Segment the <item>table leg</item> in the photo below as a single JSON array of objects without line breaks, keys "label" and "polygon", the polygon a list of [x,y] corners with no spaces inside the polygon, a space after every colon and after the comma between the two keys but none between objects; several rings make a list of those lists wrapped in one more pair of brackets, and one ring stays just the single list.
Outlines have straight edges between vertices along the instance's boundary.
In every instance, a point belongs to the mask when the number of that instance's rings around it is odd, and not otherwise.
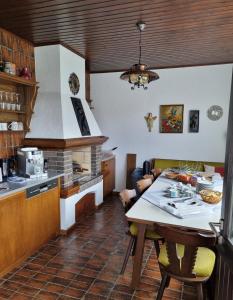
[{"label": "table leg", "polygon": [[131,287],[135,289],[138,285],[140,280],[141,270],[142,263],[143,257],[144,246],[145,238],[146,224],[141,224],[137,223],[138,232],[137,239],[136,250],[135,255],[133,261],[133,271],[132,276]]}]

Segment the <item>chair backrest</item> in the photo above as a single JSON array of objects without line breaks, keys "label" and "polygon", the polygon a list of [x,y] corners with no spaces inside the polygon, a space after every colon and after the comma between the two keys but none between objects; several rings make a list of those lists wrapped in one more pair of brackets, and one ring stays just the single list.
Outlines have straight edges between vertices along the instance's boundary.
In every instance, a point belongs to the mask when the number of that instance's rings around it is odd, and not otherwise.
[{"label": "chair backrest", "polygon": [[153,182],[154,176],[151,174],[147,174],[143,176],[143,179],[151,179]]},{"label": "chair backrest", "polygon": [[152,175],[153,174],[155,180],[159,175],[160,175],[162,171],[161,168],[155,168],[151,170]]},{"label": "chair backrest", "polygon": [[[170,226],[161,225],[155,224],[154,227],[157,233],[162,236],[165,240],[167,253],[169,264],[165,269],[169,272],[175,275],[186,277],[195,278],[196,276],[193,272],[193,268],[195,264],[198,247],[210,247],[214,245],[216,241],[216,236],[212,233],[201,233],[197,231],[177,228]],[[184,252],[183,257],[179,257],[177,253],[177,244],[180,244],[184,246]]]},{"label": "chair backrest", "polygon": [[151,178],[145,178],[147,179],[142,179],[138,181],[137,180],[136,186],[137,184],[137,188],[140,194],[144,192],[152,183],[153,182]]},{"label": "chair backrest", "polygon": [[125,189],[121,191],[119,195],[120,197],[120,199],[122,203],[125,208],[126,212],[131,206],[132,199],[136,197],[136,190],[134,189]]}]

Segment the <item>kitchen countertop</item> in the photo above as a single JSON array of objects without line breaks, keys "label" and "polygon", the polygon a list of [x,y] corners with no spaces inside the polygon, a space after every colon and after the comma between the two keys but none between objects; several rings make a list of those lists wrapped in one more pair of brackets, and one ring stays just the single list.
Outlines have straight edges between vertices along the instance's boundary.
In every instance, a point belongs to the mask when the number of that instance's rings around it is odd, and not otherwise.
[{"label": "kitchen countertop", "polygon": [[26,178],[26,183],[25,185],[14,188],[9,188],[9,186],[7,182],[4,182],[0,183],[0,188],[4,186],[8,186],[8,189],[4,190],[0,190],[0,199],[3,197],[11,195],[11,194],[25,190],[36,185],[45,183],[49,181],[50,180],[58,178],[62,176],[64,174],[60,172],[48,172],[48,176],[46,177],[40,177],[33,179]]}]

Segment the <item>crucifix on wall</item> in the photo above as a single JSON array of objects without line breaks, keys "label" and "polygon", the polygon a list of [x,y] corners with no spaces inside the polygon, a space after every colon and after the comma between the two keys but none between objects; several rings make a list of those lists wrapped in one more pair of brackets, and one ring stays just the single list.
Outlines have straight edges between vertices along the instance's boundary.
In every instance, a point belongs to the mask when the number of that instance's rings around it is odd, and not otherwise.
[{"label": "crucifix on wall", "polygon": [[148,115],[144,117],[146,121],[149,132],[151,132],[153,125],[154,122],[157,118],[157,116],[153,116],[152,113],[148,113]]}]

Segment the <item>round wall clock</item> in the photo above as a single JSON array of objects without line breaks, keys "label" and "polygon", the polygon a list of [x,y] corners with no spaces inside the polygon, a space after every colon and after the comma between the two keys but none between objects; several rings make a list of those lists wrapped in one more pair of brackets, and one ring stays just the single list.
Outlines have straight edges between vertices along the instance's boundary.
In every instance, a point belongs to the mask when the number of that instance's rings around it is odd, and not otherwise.
[{"label": "round wall clock", "polygon": [[207,112],[207,115],[210,120],[215,121],[219,120],[223,115],[223,111],[222,107],[217,105],[214,105],[210,107]]},{"label": "round wall clock", "polygon": [[70,91],[71,91],[73,95],[75,95],[79,92],[80,86],[79,78],[78,77],[75,73],[71,73],[69,77],[68,83],[69,82]]}]

